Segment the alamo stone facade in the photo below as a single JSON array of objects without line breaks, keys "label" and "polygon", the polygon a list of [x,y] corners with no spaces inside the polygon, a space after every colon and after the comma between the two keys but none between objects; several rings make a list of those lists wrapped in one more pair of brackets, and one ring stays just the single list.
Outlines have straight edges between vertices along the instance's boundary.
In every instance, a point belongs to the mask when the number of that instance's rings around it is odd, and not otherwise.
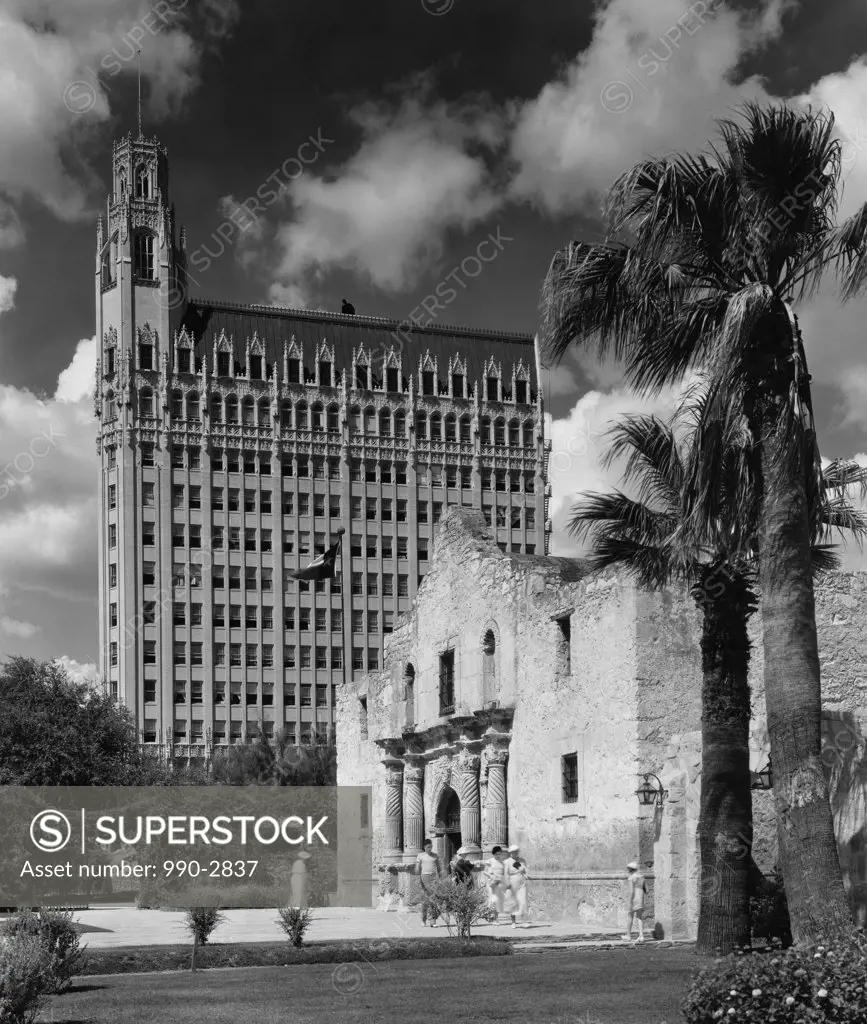
[{"label": "alamo stone facade", "polygon": [[[639,860],[653,895],[645,917],[658,933],[674,938],[694,935],[700,884],[715,884],[712,875],[701,879],[696,833],[700,780],[700,666],[697,611],[689,598],[677,592],[647,593],[619,575],[588,576],[581,560],[501,552],[480,512],[454,506],[440,523],[431,569],[420,587],[413,610],[402,617],[386,643],[384,668],[347,687],[338,704],[338,783],[371,786],[374,863],[379,868],[412,863],[427,837],[447,859],[460,844],[485,857],[494,844],[519,843],[531,874],[530,900],[534,916],[609,927],[623,927],[622,900],[626,862]],[[867,909],[867,763],[864,736],[867,701],[866,574],[835,573],[816,592],[825,709],[824,759],[829,774],[842,868],[860,924]],[[766,759],[759,616],[753,620],[751,766],[756,771]],[[771,792],[754,792],[755,858],[762,870],[772,870],[776,849]],[[661,803],[642,807],[635,792],[647,772],[658,777],[666,793]],[[408,894],[408,875],[391,873],[404,897]]]}]

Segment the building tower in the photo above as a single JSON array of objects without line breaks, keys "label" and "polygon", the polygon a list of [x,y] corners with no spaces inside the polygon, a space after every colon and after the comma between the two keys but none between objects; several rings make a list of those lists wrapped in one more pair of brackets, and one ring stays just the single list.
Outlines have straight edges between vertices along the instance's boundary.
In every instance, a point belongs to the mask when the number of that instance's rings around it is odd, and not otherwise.
[{"label": "building tower", "polygon": [[[186,296],[184,242],[176,246],[165,152],[155,140],[125,138],[115,146],[106,228],[98,226],[97,330],[101,343],[95,403],[102,464],[99,560],[101,670],[113,693],[132,710],[145,744],[168,744],[175,755],[199,756],[261,728],[267,735],[283,728],[292,742],[317,742],[333,730],[337,687],[352,674],[380,668],[383,637],[412,605],[444,508],[457,503],[481,509],[502,548],[529,554],[546,552],[547,468],[538,354],[531,336],[432,324],[423,327],[366,316],[241,305]],[[300,582],[286,578],[334,542],[341,526],[345,531],[339,575],[332,581]]]}]

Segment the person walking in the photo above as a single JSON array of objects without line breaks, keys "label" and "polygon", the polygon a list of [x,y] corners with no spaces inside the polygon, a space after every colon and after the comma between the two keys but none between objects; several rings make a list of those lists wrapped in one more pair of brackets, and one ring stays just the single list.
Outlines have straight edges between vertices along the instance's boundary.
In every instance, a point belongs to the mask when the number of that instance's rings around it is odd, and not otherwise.
[{"label": "person walking", "polygon": [[429,916],[431,928],[435,925],[436,915],[426,892],[426,884],[435,880],[441,875],[441,866],[438,854],[433,851],[433,842],[430,838],[424,841],[424,850],[418,854],[416,861],[416,872],[420,878],[421,892],[419,897],[422,925],[427,925]]},{"label": "person walking", "polygon": [[456,884],[462,884],[468,886],[472,885],[475,864],[467,858],[467,851],[465,847],[461,847],[457,852],[450,866],[453,877]]},{"label": "person walking", "polygon": [[492,847],[491,857],[485,862],[483,871],[489,894],[490,903],[496,910],[498,915],[504,912],[505,887],[506,883],[505,874],[505,854],[500,845]]},{"label": "person walking", "polygon": [[637,923],[638,934],[637,941],[644,942],[643,915],[646,892],[646,883],[644,877],[639,870],[637,863],[633,861],[627,864],[628,878],[628,894],[627,898],[628,918],[627,932],[623,939],[631,942],[633,921]]},{"label": "person walking", "polygon": [[508,857],[505,862],[506,887],[514,902],[515,911],[510,913],[512,929],[517,926],[517,918],[521,917],[522,927],[528,927],[527,890],[527,883],[528,875],[526,865],[519,857],[520,850],[518,846],[513,845],[508,848]]}]

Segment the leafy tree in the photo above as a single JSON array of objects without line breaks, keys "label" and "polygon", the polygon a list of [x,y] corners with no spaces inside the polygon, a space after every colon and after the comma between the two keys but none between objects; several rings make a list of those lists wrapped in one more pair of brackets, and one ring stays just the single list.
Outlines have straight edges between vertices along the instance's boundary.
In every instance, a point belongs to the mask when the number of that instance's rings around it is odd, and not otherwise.
[{"label": "leafy tree", "polygon": [[332,745],[300,746],[290,743],[284,730],[277,730],[271,739],[262,730],[258,730],[248,743],[233,744],[226,753],[215,756],[212,768],[212,775],[215,782],[231,785],[314,786],[336,786],[336,748]]},{"label": "leafy tree", "polygon": [[[599,245],[573,243],[554,257],[543,291],[544,347],[556,361],[574,344],[624,360],[629,379],[642,391],[653,391],[697,367],[708,370],[711,383],[710,411],[730,407],[746,416],[761,499],[757,528],[768,727],[774,771],[781,860],[796,943],[850,932],[853,922],[843,886],[821,756],[821,690],[812,574],[810,500],[818,485],[820,467],[804,347],[792,304],[818,285],[828,266],[837,269],[847,298],[867,285],[867,206],[838,227],[834,222],[841,175],[841,149],[829,114],[748,104],[739,120],[720,121],[720,145],[708,154],[643,160],[620,178],[609,192],[606,214],[609,240]],[[722,456],[712,428],[702,437],[706,450],[690,488],[696,500],[692,515],[713,520],[714,471]]]},{"label": "leafy tree", "polygon": [[[750,942],[750,913],[752,817],[749,760],[750,696],[748,678],[750,651],[747,622],[758,606],[755,591],[755,530],[758,513],[758,496],[750,465],[749,436],[735,424],[728,428],[716,482],[715,505],[719,513],[709,534],[696,536],[685,513],[683,495],[693,471],[691,462],[702,455],[698,435],[688,430],[688,419],[702,419],[701,396],[698,403],[687,401],[671,424],[652,416],[630,416],[611,428],[606,462],[625,456],[624,481],[638,488],[635,500],[620,491],[587,494],[572,507],[571,532],[591,539],[590,565],[596,572],[618,565],[651,590],[677,583],[687,587],[701,611],[702,694],[702,782],[698,833],[702,866],[697,947],[702,954],[727,953]],[[830,531],[848,528],[859,538],[867,532],[867,519],[844,500],[847,487],[865,478],[861,468],[851,463],[835,462],[828,466],[822,477],[822,510],[817,519],[817,542],[830,540]],[[837,562],[827,543],[813,547],[814,570],[831,568]]]}]

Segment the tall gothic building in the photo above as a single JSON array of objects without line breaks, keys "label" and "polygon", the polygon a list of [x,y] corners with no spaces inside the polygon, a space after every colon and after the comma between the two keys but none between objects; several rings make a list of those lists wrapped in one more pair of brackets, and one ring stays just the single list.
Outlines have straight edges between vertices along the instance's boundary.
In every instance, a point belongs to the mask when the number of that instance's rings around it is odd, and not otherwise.
[{"label": "tall gothic building", "polygon": [[[315,742],[333,730],[337,690],[351,675],[381,668],[384,636],[413,604],[444,508],[457,504],[482,510],[504,551],[542,554],[546,551],[547,457],[537,351],[531,336],[434,324],[423,328],[372,317],[243,305],[188,296],[184,231],[176,232],[165,150],[156,139],[127,136],[112,147],[112,191],[98,229],[96,272],[96,331],[101,340],[95,401],[101,462],[99,541],[99,631],[103,675],[115,696],[132,710],[144,743],[173,744],[175,753],[193,755],[239,740],[257,726],[269,734],[282,727],[295,742]],[[345,529],[336,578],[304,583],[288,577],[334,543]]]}]

